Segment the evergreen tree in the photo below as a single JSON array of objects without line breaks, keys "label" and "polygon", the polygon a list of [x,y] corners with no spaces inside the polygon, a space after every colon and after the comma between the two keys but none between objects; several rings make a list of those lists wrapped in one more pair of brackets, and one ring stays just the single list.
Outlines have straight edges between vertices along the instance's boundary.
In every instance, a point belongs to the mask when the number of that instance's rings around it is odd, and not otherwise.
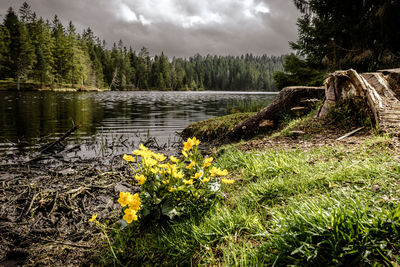
[{"label": "evergreen tree", "polygon": [[54,63],[53,59],[52,52],[54,45],[54,41],[51,35],[50,29],[41,17],[37,22],[35,22],[32,28],[32,44],[35,49],[36,61],[34,65],[33,72],[33,78],[41,83],[42,87],[46,83],[52,83],[54,78],[53,77],[53,71],[52,67]]},{"label": "evergreen tree", "polygon": [[4,21],[4,25],[7,29],[9,33],[9,38],[7,41],[8,45],[9,56],[6,65],[8,65],[9,76],[17,79],[17,90],[20,90],[20,79],[29,73],[32,67],[34,62],[34,52],[33,47],[31,43],[26,25],[22,23],[20,23],[18,18],[12,8],[9,9]]},{"label": "evergreen tree", "polygon": [[61,84],[65,81],[63,80],[68,78],[68,74],[70,70],[70,63],[69,65],[70,57],[69,59],[70,54],[68,50],[68,43],[64,27],[59,20],[56,14],[52,23],[52,36],[54,40],[54,45],[52,53],[52,56],[54,60],[53,70],[55,78],[55,81],[59,84]]},{"label": "evergreen tree", "polygon": [[24,2],[20,8],[19,10],[21,22],[23,23],[27,23],[32,22],[32,21],[34,18],[34,14],[31,10],[31,9],[30,5],[26,2]]},{"label": "evergreen tree", "polygon": [[318,66],[325,65],[330,69],[353,68],[362,71],[374,70],[380,68],[397,67],[400,62],[400,30],[400,1],[383,0],[379,1],[371,0],[331,1],[327,0],[293,0],[302,15],[298,22],[298,40],[290,45],[308,59],[308,63]]},{"label": "evergreen tree", "polygon": [[5,78],[8,76],[5,74],[9,73],[8,66],[7,68],[9,53],[9,42],[10,38],[8,29],[4,26],[0,24],[0,78]]}]

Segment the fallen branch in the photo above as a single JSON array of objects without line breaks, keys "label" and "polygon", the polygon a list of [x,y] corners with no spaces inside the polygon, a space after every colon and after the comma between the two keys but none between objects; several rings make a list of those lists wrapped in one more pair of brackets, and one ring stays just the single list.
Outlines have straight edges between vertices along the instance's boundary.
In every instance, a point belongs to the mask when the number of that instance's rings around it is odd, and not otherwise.
[{"label": "fallen branch", "polygon": [[358,128],[340,137],[335,140],[338,141],[339,141],[352,135],[361,130],[365,128],[366,127],[362,127]]},{"label": "fallen branch", "polygon": [[69,130],[62,136],[55,141],[49,144],[42,146],[41,149],[40,153],[44,153],[44,152],[48,151],[65,139],[74,132],[82,126],[79,125],[77,125],[75,126]]}]

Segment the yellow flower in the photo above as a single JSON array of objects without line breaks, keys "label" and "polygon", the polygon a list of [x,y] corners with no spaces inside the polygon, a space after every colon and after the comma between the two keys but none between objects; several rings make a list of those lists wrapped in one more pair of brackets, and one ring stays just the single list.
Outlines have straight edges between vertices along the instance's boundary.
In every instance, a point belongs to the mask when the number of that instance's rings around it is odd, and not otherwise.
[{"label": "yellow flower", "polygon": [[177,168],[177,166],[178,165],[174,164],[167,163],[167,167],[168,169],[167,173],[172,175],[172,174],[176,172]]},{"label": "yellow flower", "polygon": [[217,174],[219,170],[219,169],[215,167],[212,167],[211,171],[210,169],[210,176],[212,177],[216,175],[217,175]]},{"label": "yellow flower", "polygon": [[191,163],[185,167],[188,169],[192,169],[195,165],[196,164],[195,161],[191,161]]},{"label": "yellow flower", "polygon": [[158,167],[161,168],[168,168],[168,165],[166,164],[159,164]]},{"label": "yellow flower", "polygon": [[196,139],[196,137],[194,137],[193,136],[192,141],[195,146],[198,146],[200,144],[200,140]]},{"label": "yellow flower", "polygon": [[184,174],[181,172],[173,172],[173,174],[172,174],[174,178],[180,179],[184,177]]},{"label": "yellow flower", "polygon": [[201,178],[199,177],[203,176],[203,171],[199,171],[201,172],[196,173],[194,177],[192,178],[194,179]]},{"label": "yellow flower", "polygon": [[214,167],[212,167],[212,169],[210,171],[210,176],[212,177],[216,175],[222,176],[226,176],[228,173],[228,172],[225,168],[223,171],[218,168]]},{"label": "yellow flower", "polygon": [[136,160],[130,155],[124,154],[123,159],[126,161],[130,162],[134,162]]},{"label": "yellow flower", "polygon": [[133,154],[137,156],[141,155],[142,151],[138,150],[134,150],[133,153]]},{"label": "yellow flower", "polygon": [[140,198],[138,194],[137,192],[136,194],[132,195],[131,194],[128,200],[128,204],[129,208],[135,210],[136,212],[140,210],[141,202]]},{"label": "yellow flower", "polygon": [[206,167],[210,166],[212,161],[213,161],[213,158],[211,157],[207,157],[209,158],[205,158],[204,161],[204,165],[202,166]]},{"label": "yellow flower", "polygon": [[169,182],[169,180],[165,180],[161,182],[164,184],[168,184]]},{"label": "yellow flower", "polygon": [[150,168],[150,170],[153,174],[157,174],[159,171],[160,170],[156,167],[152,168]]},{"label": "yellow flower", "polygon": [[236,181],[233,180],[225,179],[221,179],[221,182],[225,184],[232,184]]},{"label": "yellow flower", "polygon": [[203,178],[202,181],[204,183],[208,183],[210,180],[210,178]]},{"label": "yellow flower", "polygon": [[127,205],[128,203],[128,199],[131,194],[128,192],[120,192],[119,196],[120,194],[120,196],[118,200],[118,204],[119,202],[122,207],[123,207]]},{"label": "yellow flower", "polygon": [[183,181],[185,185],[191,185],[195,182],[194,181],[193,179],[187,180],[184,179]]},{"label": "yellow flower", "polygon": [[165,155],[164,155],[161,153],[157,154],[155,154],[153,155],[156,160],[160,162],[164,161],[166,159]]},{"label": "yellow flower", "polygon": [[143,158],[142,161],[144,166],[151,167],[157,165],[157,161],[149,157],[145,157],[147,158]]},{"label": "yellow flower", "polygon": [[182,151],[182,155],[187,158],[188,156],[188,155],[183,149]]},{"label": "yellow flower", "polygon": [[123,217],[123,218],[128,224],[132,222],[132,221],[136,221],[138,219],[137,214],[137,212],[133,209],[129,209],[131,208],[124,210],[125,214]]},{"label": "yellow flower", "polygon": [[184,149],[184,151],[188,151],[193,147],[194,143],[192,139],[190,138],[188,138],[186,142],[183,143],[184,147],[183,151]]},{"label": "yellow flower", "polygon": [[148,151],[149,149],[142,144],[140,144],[139,147],[140,150],[144,151]]},{"label": "yellow flower", "polygon": [[176,188],[171,188],[170,187],[169,192],[175,192],[176,190]]},{"label": "yellow flower", "polygon": [[175,163],[176,163],[180,160],[179,159],[173,156],[170,156],[170,160]]},{"label": "yellow flower", "polygon": [[218,174],[220,176],[225,176],[229,173],[228,172],[225,168],[222,172],[221,169]]},{"label": "yellow flower", "polygon": [[89,218],[89,222],[95,222],[97,219],[97,214],[93,214],[91,218],[90,220]]},{"label": "yellow flower", "polygon": [[135,179],[137,180],[139,185],[143,185],[147,179],[143,174],[141,175],[135,175]]}]

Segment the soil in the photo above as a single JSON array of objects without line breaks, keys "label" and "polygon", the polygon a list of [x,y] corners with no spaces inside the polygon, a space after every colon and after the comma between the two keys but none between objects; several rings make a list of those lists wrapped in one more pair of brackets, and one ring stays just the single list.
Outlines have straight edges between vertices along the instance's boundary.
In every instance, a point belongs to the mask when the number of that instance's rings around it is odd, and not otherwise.
[{"label": "soil", "polygon": [[[319,119],[311,119],[290,130],[288,135],[282,134],[274,137],[269,135],[262,137],[259,136],[254,139],[239,144],[238,147],[245,150],[261,150],[271,148],[283,150],[298,149],[304,151],[308,151],[317,147],[329,146],[334,147],[339,145],[343,145],[350,149],[353,147],[358,147],[368,139],[378,134],[377,130],[369,127],[366,127],[352,135],[341,140],[336,140],[360,126],[355,126],[349,129],[348,128],[341,127],[334,123],[322,121]],[[397,137],[392,137],[386,141],[395,154],[400,155],[400,139]]]},{"label": "soil", "polygon": [[0,266],[16,266],[20,265],[29,266],[49,265],[54,266],[89,265],[104,245],[104,240],[96,226],[87,222],[93,214],[98,214],[99,221],[118,221],[120,209],[116,201],[119,191],[137,191],[137,188],[129,183],[131,174],[119,156],[114,157],[107,166],[102,166],[99,160],[93,160],[66,162],[58,159],[29,162],[18,162],[18,158],[10,159],[10,155],[7,160],[17,162],[12,164],[8,163],[0,165]]}]

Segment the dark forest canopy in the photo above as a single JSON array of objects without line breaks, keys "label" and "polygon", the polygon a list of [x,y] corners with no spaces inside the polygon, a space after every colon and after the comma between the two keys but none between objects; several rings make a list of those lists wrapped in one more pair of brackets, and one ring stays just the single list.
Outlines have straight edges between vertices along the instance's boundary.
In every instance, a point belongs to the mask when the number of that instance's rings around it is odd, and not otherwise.
[{"label": "dark forest canopy", "polygon": [[34,82],[41,86],[59,87],[69,85],[73,87],[90,86],[98,88],[110,88],[114,90],[148,90],[153,89],[176,90],[276,90],[272,76],[275,70],[282,70],[283,56],[256,56],[248,54],[239,57],[229,56],[204,56],[198,55],[188,58],[169,58],[163,54],[150,56],[149,51],[144,47],[138,52],[126,47],[121,41],[113,45],[111,49],[107,48],[105,42],[96,37],[90,28],[84,30],[82,34],[77,33],[72,21],[66,28],[56,15],[51,22],[38,17],[25,2],[17,13],[10,7],[0,27],[0,79],[13,79]]},{"label": "dark forest canopy", "polygon": [[331,70],[353,68],[359,71],[368,71],[386,68],[400,67],[400,0],[354,0],[342,1],[320,0],[293,0],[302,15],[298,21],[298,40],[290,45],[307,59],[308,63],[314,66]]}]

